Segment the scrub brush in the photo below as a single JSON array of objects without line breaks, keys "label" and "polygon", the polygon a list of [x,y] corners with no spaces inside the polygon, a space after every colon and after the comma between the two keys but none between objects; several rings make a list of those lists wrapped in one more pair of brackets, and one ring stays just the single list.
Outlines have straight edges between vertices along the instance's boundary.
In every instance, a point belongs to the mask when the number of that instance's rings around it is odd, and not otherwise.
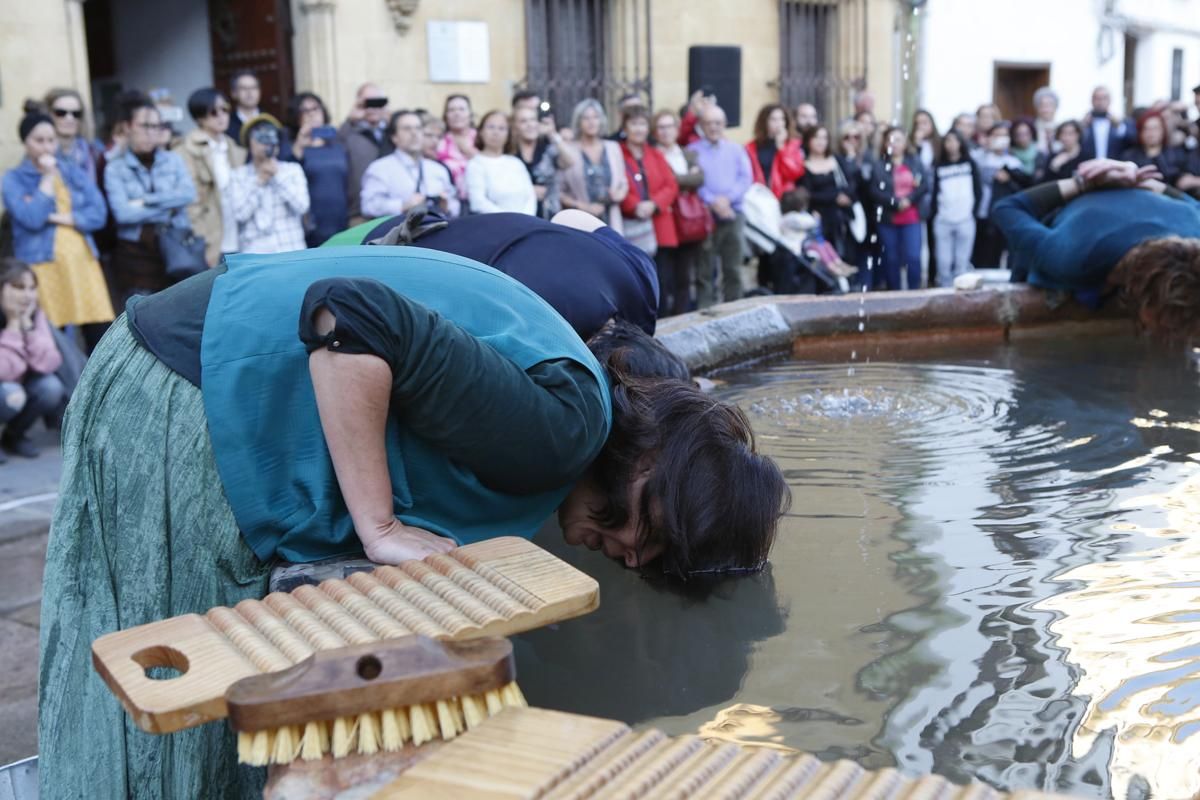
[{"label": "scrub brush", "polygon": [[337,759],[355,753],[367,755],[400,750],[408,741],[417,746],[438,738],[450,740],[507,707],[527,705],[516,683],[511,644],[506,639],[486,638],[458,642],[441,641],[422,636],[408,636],[398,639],[318,652],[286,670],[244,678],[231,686],[225,696],[232,728],[238,733],[238,761],[255,766],[319,759],[328,753]]}]

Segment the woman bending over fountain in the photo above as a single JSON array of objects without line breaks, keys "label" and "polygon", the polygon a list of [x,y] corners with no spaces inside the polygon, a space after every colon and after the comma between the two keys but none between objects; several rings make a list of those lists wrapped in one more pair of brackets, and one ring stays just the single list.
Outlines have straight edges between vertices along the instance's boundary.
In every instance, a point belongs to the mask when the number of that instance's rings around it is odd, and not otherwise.
[{"label": "woman bending over fountain", "polygon": [[63,481],[48,544],[41,641],[39,737],[43,797],[251,797],[261,792],[265,772],[237,766],[232,736],[224,726],[208,725],[165,738],[140,734],[90,666],[89,644],[102,633],[265,595],[272,560],[308,561],[361,552],[380,563],[397,563],[496,535],[532,535],[556,509],[565,538],[637,568],[658,561],[671,574],[758,569],[765,560],[789,494],[778,466],[757,451],[744,414],[677,379],[632,377],[638,347],[654,342],[631,324],[621,337],[605,337],[603,364],[550,305],[514,279],[470,259],[417,247],[342,247],[269,255],[242,255],[158,294],[134,299],[90,358],[63,425]]},{"label": "woman bending over fountain", "polygon": [[1039,185],[999,202],[992,215],[1008,241],[1013,278],[1049,289],[1072,291],[1095,300],[1115,293],[1130,307],[1142,328],[1162,339],[1186,339],[1200,336],[1200,202],[1164,184],[1154,165],[1139,168],[1131,162],[1097,159],[1082,163],[1073,178]]}]

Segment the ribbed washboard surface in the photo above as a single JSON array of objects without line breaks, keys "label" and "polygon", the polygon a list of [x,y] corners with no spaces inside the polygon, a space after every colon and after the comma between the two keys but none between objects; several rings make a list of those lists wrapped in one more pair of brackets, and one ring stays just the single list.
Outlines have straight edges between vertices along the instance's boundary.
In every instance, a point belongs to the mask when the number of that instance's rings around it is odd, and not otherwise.
[{"label": "ribbed washboard surface", "polygon": [[[505,636],[590,612],[598,606],[598,585],[594,580],[524,539],[505,537],[461,547],[446,554],[357,574],[347,578],[269,595],[261,601],[247,600],[232,608],[216,607],[205,614],[176,617],[106,635],[93,642],[93,665],[140,727],[148,732],[169,733],[226,716],[225,690],[244,676],[286,668],[317,651],[399,637],[412,633],[447,639]],[[183,674],[166,681],[146,676],[149,667],[171,667]]]},{"label": "ribbed washboard surface", "polygon": [[782,800],[786,798],[809,798],[813,800],[951,800],[1033,800],[1056,797],[1031,791],[1006,796],[982,784],[956,785],[936,776],[911,777],[890,769],[869,771],[849,761],[823,762],[808,754],[785,755],[775,750],[707,742],[695,736],[669,737],[657,730],[636,733],[620,722],[532,708],[508,709],[447,744],[412,767],[374,797],[382,800],[536,798],[560,800],[591,798],[724,798],[728,800]]}]

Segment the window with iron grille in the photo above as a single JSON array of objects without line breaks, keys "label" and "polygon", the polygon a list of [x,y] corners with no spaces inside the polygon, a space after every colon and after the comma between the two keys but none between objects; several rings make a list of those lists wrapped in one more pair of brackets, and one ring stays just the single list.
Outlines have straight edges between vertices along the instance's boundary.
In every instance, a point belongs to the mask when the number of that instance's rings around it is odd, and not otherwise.
[{"label": "window with iron grille", "polygon": [[799,103],[813,103],[823,120],[838,120],[851,112],[854,91],[864,88],[867,69],[866,28],[866,0],[780,0],[780,76],[778,86],[782,103],[793,110]]},{"label": "window with iron grille", "polygon": [[525,87],[538,92],[551,103],[555,119],[560,126],[570,124],[573,107],[584,98],[598,98],[610,112],[610,126],[618,124],[612,113],[621,94],[637,91],[650,103],[649,0],[525,0],[527,74],[523,83]]}]

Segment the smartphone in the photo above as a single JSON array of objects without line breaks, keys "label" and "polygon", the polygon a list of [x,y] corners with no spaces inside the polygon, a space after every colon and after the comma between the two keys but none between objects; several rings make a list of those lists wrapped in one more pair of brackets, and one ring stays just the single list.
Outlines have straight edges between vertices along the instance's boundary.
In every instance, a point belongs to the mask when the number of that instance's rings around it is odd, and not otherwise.
[{"label": "smartphone", "polygon": [[312,138],[321,140],[330,141],[336,138],[336,129],[332,126],[327,125],[314,128],[311,132]]},{"label": "smartphone", "polygon": [[383,108],[387,106],[388,102],[388,97],[376,97],[374,98],[368,98],[364,100],[363,104],[365,108]]},{"label": "smartphone", "polygon": [[551,105],[547,100],[540,103],[538,110],[538,120],[544,120],[552,116],[552,109]]}]

